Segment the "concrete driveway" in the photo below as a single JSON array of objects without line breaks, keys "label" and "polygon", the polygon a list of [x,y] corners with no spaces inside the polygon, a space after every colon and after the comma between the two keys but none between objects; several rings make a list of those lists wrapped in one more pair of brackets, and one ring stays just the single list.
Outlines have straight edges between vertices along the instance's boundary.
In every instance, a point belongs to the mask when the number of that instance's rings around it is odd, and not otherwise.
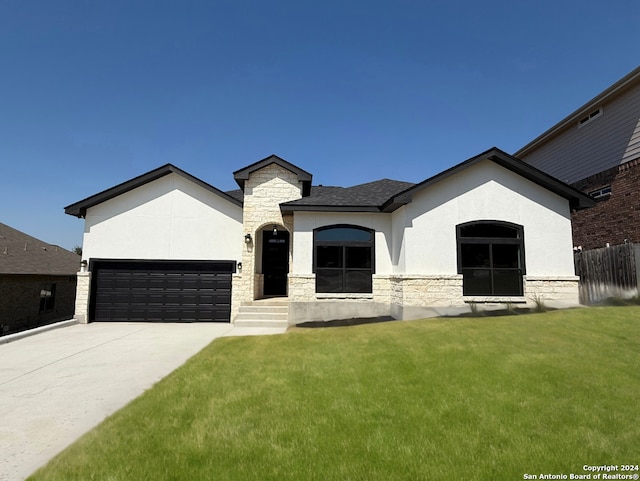
[{"label": "concrete driveway", "polygon": [[217,337],[233,335],[260,334],[284,332],[284,329],[270,329],[234,328],[231,324],[211,323],[175,324],[110,323],[93,323],[86,325],[77,324],[43,332],[0,345],[0,481],[22,480],[78,438],[178,367]]}]

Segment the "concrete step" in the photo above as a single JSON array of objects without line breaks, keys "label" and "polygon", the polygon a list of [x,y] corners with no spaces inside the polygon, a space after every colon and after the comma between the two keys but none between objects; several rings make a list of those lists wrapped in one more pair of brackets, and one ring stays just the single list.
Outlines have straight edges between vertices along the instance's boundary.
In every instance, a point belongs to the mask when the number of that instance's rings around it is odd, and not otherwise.
[{"label": "concrete step", "polygon": [[245,304],[240,307],[236,318],[234,324],[239,327],[275,327],[284,328],[288,327],[288,299],[264,299]]},{"label": "concrete step", "polygon": [[254,327],[277,328],[288,328],[288,321],[284,320],[250,320],[237,318],[234,323],[235,326],[240,327]]},{"label": "concrete step", "polygon": [[289,302],[288,298],[284,297],[279,298],[272,298],[260,299],[249,302],[242,305],[244,306],[288,306]]},{"label": "concrete step", "polygon": [[263,311],[247,312],[240,310],[236,319],[249,320],[281,320],[288,321],[288,312],[279,312]]},{"label": "concrete step", "polygon": [[287,316],[289,311],[288,305],[276,306],[259,306],[252,305],[248,306],[240,306],[239,313],[243,314],[260,313],[264,313],[279,314]]}]

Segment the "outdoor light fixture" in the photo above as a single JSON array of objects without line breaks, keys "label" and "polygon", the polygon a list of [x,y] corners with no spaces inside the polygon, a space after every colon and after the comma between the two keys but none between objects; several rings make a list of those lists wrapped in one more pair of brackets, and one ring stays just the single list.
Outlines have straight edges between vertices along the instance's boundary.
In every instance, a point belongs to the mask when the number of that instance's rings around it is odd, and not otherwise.
[{"label": "outdoor light fixture", "polygon": [[250,233],[249,233],[245,235],[245,242],[246,244],[250,244],[252,241],[252,237]]},{"label": "outdoor light fixture", "polygon": [[273,234],[275,237],[278,233],[277,226],[274,225],[273,230]]}]

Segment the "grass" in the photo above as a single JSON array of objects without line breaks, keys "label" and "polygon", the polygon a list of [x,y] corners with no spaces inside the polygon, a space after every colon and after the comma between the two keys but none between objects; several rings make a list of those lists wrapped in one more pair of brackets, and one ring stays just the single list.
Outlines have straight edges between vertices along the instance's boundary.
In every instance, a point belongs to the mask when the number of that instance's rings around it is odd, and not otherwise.
[{"label": "grass", "polygon": [[582,465],[637,463],[640,459],[640,371],[637,364],[640,351],[640,307],[607,307],[490,318],[429,320],[310,330],[295,329],[282,336],[218,339],[182,367],[85,436],[28,479],[35,480],[262,480],[368,480],[517,480],[527,473],[583,473]]}]

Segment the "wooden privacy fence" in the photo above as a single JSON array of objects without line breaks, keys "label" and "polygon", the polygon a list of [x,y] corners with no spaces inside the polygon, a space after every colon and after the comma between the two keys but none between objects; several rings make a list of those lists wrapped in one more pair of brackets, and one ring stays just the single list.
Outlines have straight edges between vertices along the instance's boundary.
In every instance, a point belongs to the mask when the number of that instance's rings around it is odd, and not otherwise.
[{"label": "wooden privacy fence", "polygon": [[608,298],[629,298],[638,295],[638,280],[640,276],[640,244],[627,243],[618,245],[574,253],[574,259],[576,275],[580,276],[580,303],[585,304],[593,304]]}]

